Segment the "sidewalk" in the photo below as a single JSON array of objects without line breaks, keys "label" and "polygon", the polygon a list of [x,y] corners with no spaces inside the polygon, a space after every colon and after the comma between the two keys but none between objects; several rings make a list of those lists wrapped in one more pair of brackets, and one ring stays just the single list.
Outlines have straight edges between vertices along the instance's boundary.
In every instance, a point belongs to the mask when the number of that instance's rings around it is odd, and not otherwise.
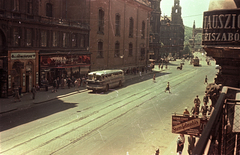
[{"label": "sidewalk", "polygon": [[[59,88],[57,92],[53,93],[52,94],[52,89],[50,89],[47,91],[43,90],[37,91],[34,101],[32,98],[32,94],[30,93],[23,93],[23,95],[20,102],[14,102],[14,97],[12,96],[7,97],[9,98],[0,98],[0,115],[4,114],[18,110],[25,109],[30,107],[35,104],[39,104],[44,102],[56,99],[61,98],[78,93],[84,92],[87,91],[86,87],[82,87],[84,86],[80,87],[79,91],[75,90],[73,87],[69,89],[67,88],[61,89],[63,88]],[[134,74],[126,75],[125,76],[125,81],[130,80],[134,78],[138,78],[140,76],[139,73],[135,75]],[[153,74],[154,72],[149,71],[146,73],[142,73],[142,76],[144,76],[149,74]],[[154,71],[159,71],[159,70],[155,68],[156,70]]]}]

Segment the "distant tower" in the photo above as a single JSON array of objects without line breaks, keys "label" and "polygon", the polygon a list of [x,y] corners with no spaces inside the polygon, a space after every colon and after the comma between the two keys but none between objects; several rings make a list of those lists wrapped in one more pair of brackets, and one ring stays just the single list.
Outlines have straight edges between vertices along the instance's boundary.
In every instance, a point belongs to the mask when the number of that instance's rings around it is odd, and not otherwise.
[{"label": "distant tower", "polygon": [[183,25],[183,23],[181,15],[181,11],[180,0],[174,0],[174,6],[172,8],[172,12],[171,17],[173,25],[174,24],[179,24]]}]

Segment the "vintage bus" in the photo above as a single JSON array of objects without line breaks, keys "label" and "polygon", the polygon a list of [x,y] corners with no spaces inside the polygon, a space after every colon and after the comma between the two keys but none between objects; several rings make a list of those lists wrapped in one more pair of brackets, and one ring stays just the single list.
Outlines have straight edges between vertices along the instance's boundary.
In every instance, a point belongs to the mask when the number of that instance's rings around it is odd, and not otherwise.
[{"label": "vintage bus", "polygon": [[123,70],[102,70],[100,71],[96,71],[88,73],[88,78],[86,81],[86,86],[88,90],[93,90],[93,92],[99,91],[103,91],[107,92],[110,88],[113,88],[118,86],[121,87],[125,81],[124,74]]},{"label": "vintage bus", "polygon": [[193,60],[193,65],[195,66],[199,66],[199,58],[197,57],[196,56]]}]

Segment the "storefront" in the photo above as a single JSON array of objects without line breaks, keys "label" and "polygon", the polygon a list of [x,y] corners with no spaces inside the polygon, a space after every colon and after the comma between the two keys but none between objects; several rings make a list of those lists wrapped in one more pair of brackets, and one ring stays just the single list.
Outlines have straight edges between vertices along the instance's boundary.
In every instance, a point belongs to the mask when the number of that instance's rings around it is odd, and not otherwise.
[{"label": "storefront", "polygon": [[39,78],[40,86],[42,86],[44,82],[44,80],[47,80],[49,85],[52,85],[53,80],[58,78],[61,79],[71,78],[74,77],[75,79],[83,76],[89,72],[90,70],[90,61],[91,57],[89,52],[62,52],[56,51],[58,52],[41,52],[39,56],[40,67],[39,65],[40,74]]},{"label": "storefront", "polygon": [[31,51],[21,51],[17,50],[19,51],[9,51],[8,54],[8,95],[12,95],[14,88],[22,87],[22,92],[30,92],[33,85],[38,85],[38,51],[33,50]]}]

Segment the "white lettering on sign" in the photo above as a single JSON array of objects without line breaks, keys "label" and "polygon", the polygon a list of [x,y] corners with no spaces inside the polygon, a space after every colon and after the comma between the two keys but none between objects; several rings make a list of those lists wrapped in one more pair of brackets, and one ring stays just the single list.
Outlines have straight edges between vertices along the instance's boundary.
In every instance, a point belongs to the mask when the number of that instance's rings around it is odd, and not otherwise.
[{"label": "white lettering on sign", "polygon": [[35,59],[36,58],[36,54],[34,53],[11,53],[11,58],[12,60],[17,59]]}]

